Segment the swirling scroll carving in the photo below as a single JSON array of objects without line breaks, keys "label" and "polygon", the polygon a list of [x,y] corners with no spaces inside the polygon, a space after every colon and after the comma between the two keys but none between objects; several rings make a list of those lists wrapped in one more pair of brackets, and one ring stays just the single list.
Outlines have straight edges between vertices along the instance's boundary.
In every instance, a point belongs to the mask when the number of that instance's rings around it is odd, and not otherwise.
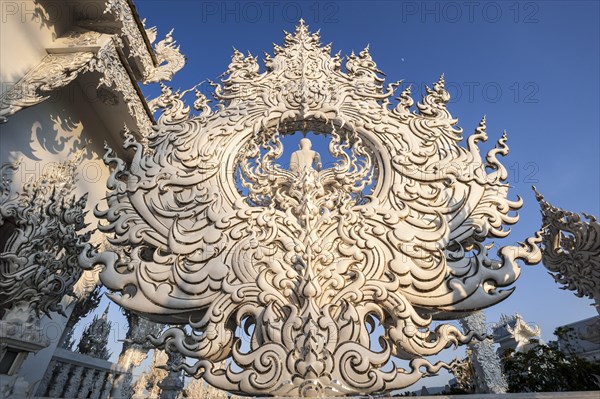
[{"label": "swirling scroll carving", "polygon": [[[174,92],[164,85],[162,95],[150,107],[164,109],[146,149],[127,133],[124,146],[134,152],[131,163],[123,162],[108,146],[104,161],[112,166],[106,209],[95,210],[112,244],[122,250],[121,260],[107,266],[100,276],[115,302],[152,320],[186,327],[172,327],[152,340],[155,345],[198,361],[179,367],[221,389],[241,394],[293,396],[334,396],[397,390],[452,364],[429,362],[422,357],[436,354],[448,346],[468,343],[474,336],[446,323],[431,329],[431,321],[460,317],[504,300],[520,273],[518,258],[530,264],[540,261],[537,236],[518,246],[500,248],[497,261],[489,258],[486,237],[507,237],[522,201],[508,199],[507,171],[496,157],[508,153],[505,134],[483,160],[476,143],[487,140],[485,118],[462,147],[462,131],[445,107],[450,98],[442,78],[430,88],[413,113],[409,89],[402,92],[397,108],[387,108],[397,82],[386,87],[368,48],[347,58],[344,71],[341,59],[301,22],[294,34],[286,33],[284,46],[275,46],[275,56],[266,55],[264,72],[254,56],[235,52],[221,83],[213,83],[216,110],[211,109],[202,93],[196,92],[195,115],[182,99],[185,92]],[[320,132],[330,138],[329,151],[338,163],[319,172],[310,168],[294,173],[277,164],[282,152],[280,137],[298,130]],[[243,327],[252,338],[246,347],[236,335],[237,326]],[[378,345],[372,344],[373,325],[384,328]],[[398,366],[401,359],[408,360],[408,368]],[[238,175],[244,191],[235,183]]]}]

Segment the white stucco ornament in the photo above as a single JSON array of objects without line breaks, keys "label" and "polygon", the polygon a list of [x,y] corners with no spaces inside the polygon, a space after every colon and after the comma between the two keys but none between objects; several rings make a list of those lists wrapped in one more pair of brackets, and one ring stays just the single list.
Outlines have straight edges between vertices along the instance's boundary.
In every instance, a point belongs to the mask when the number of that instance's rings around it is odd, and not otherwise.
[{"label": "white stucco ornament", "polygon": [[576,296],[594,299],[596,309],[600,314],[600,224],[595,216],[583,213],[584,218],[577,214],[554,206],[545,200],[543,195],[533,187],[537,199],[540,205],[542,216],[542,228],[541,228],[543,263],[557,283],[561,285],[562,289],[574,291]]},{"label": "white stucco ornament", "polygon": [[[441,78],[411,112],[410,88],[403,91],[396,106],[389,107],[396,83],[385,86],[368,49],[342,60],[301,22],[293,35],[286,32],[284,46],[275,46],[275,56],[266,55],[264,71],[254,57],[236,51],[221,83],[214,85],[217,110],[210,109],[207,99],[197,91],[194,116],[182,100],[183,94],[163,86],[163,94],[149,105],[163,110],[147,150],[127,133],[125,147],[135,150],[131,163],[124,162],[109,149],[104,160],[113,166],[106,206],[95,211],[104,221],[101,228],[121,252],[121,261],[107,265],[100,276],[115,302],[154,321],[176,325],[152,341],[159,347],[178,352],[196,363],[181,365],[188,372],[223,390],[253,395],[306,396],[333,396],[382,392],[402,388],[448,365],[423,359],[450,346],[469,342],[473,337],[446,323],[430,330],[431,320],[457,318],[499,302],[509,296],[521,270],[515,261],[539,262],[538,238],[528,239],[525,245],[500,248],[498,261],[490,260],[485,238],[507,236],[522,200],[508,200],[507,172],[496,156],[508,154],[505,135],[483,160],[476,143],[487,140],[484,119],[462,147],[462,132],[446,108],[449,97]],[[338,163],[325,168],[306,145],[289,171],[283,167],[281,136],[297,131],[314,131],[329,138],[329,151]],[[237,327],[243,327],[252,339],[243,344]],[[383,336],[373,338],[373,331],[383,331]]]}]

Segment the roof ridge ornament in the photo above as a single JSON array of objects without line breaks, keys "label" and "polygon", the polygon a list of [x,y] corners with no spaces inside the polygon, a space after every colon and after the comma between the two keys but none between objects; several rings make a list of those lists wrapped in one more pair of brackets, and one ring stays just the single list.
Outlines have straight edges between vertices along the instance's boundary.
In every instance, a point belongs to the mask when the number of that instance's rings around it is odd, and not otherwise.
[{"label": "roof ridge ornament", "polygon": [[[435,355],[448,346],[467,343],[474,337],[447,323],[430,329],[433,319],[458,318],[508,298],[520,273],[518,258],[531,265],[541,258],[536,236],[517,246],[500,248],[497,261],[488,257],[487,237],[505,237],[519,217],[512,214],[523,202],[509,200],[505,171],[495,156],[506,154],[505,138],[483,160],[476,142],[486,139],[485,118],[463,148],[461,130],[446,108],[449,98],[442,76],[413,111],[409,87],[403,91],[397,108],[388,108],[398,82],[386,86],[368,50],[342,60],[301,22],[293,34],[285,33],[284,44],[265,57],[265,70],[255,58],[236,51],[220,83],[211,83],[218,105],[213,112],[203,94],[196,98],[202,113],[195,116],[180,94],[166,87],[152,106],[164,110],[149,140],[150,152],[129,137],[125,144],[136,151],[129,165],[108,149],[104,161],[113,166],[108,186],[107,209],[96,209],[96,215],[106,221],[99,227],[122,252],[120,262],[108,262],[100,277],[116,303],[158,322],[187,326],[188,331],[174,326],[151,340],[158,347],[177,352],[197,363],[181,365],[187,372],[223,390],[249,395],[304,396],[333,396],[377,393],[400,389],[453,364],[431,363],[422,357]],[[327,136],[334,166],[306,167],[316,156],[292,172],[277,163],[283,153],[282,135],[312,131]],[[377,342],[371,326],[379,324],[384,332]],[[251,337],[243,342],[239,326]]]}]

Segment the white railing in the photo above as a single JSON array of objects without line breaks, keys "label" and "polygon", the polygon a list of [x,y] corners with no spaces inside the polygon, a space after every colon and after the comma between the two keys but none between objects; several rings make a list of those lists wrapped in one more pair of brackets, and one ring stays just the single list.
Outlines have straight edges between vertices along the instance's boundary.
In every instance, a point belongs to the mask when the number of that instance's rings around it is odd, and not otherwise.
[{"label": "white railing", "polygon": [[37,391],[37,396],[53,398],[88,398],[92,399],[117,398],[122,397],[118,382],[126,371],[115,364],[102,359],[98,359],[62,348],[57,348],[49,367]]}]

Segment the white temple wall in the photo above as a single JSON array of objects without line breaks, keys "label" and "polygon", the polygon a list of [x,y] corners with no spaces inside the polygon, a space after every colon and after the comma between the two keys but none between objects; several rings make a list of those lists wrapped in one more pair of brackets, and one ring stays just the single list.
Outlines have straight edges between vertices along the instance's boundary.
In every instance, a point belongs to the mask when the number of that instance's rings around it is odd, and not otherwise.
[{"label": "white temple wall", "polygon": [[[89,192],[88,209],[92,209],[105,195],[105,182],[110,172],[102,160],[104,153],[103,145],[104,139],[114,146],[110,139],[110,135],[103,123],[98,117],[83,94],[80,87],[76,83],[70,85],[43,103],[23,110],[10,117],[7,123],[0,126],[0,162],[14,162],[22,158],[21,168],[13,178],[13,186],[18,191],[28,179],[38,177],[52,165],[67,160],[80,150],[84,150],[81,162],[77,170],[77,184],[75,192],[77,198]],[[89,212],[85,220],[95,228],[96,222],[93,212]]]},{"label": "white temple wall", "polygon": [[59,26],[66,24],[66,11],[58,8],[59,2],[53,2],[54,11],[50,14],[32,0],[25,1],[0,1],[0,74],[1,92],[4,93],[30,70],[38,64],[46,54],[45,44],[50,43],[56,37]]},{"label": "white temple wall", "polygon": [[[75,196],[79,197],[88,193],[86,222],[90,224],[89,229],[97,228],[97,221],[93,214],[93,209],[105,195],[105,183],[110,172],[102,160],[104,152],[103,141],[111,136],[88,102],[84,97],[80,86],[74,82],[45,102],[23,110],[10,117],[7,123],[0,125],[0,163],[13,162],[22,157],[22,165],[13,177],[13,185],[15,190],[21,191],[24,183],[29,179],[39,177],[50,165],[67,160],[80,150],[84,150],[81,162],[77,170]],[[50,341],[50,346],[35,354],[30,354],[22,365],[20,374],[30,383],[37,383],[42,379],[59,342],[68,318],[54,312],[51,319],[44,315],[41,319],[41,328]],[[70,297],[65,297],[62,302],[67,315],[71,314],[74,305]],[[91,239],[91,243],[100,237],[97,232]]]}]

